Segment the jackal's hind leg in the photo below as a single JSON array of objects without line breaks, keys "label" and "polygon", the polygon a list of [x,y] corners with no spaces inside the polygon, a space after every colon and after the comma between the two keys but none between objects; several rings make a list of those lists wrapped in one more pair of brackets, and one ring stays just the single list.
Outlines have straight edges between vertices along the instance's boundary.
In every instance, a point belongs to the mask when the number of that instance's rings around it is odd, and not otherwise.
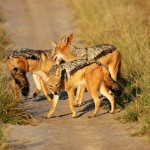
[{"label": "jackal's hind leg", "polygon": [[[108,68],[111,76],[114,81],[117,81],[118,74],[120,66],[121,61],[120,54],[121,53],[117,53],[116,57],[117,58],[113,60],[115,61],[111,62],[111,64],[109,64]],[[109,90],[109,93],[112,94],[112,92],[113,91]]]},{"label": "jackal's hind leg", "polygon": [[102,83],[100,89],[100,93],[104,96],[110,101],[111,105],[111,111],[110,109],[109,113],[115,113],[115,101],[114,96],[109,93],[109,89],[103,84],[105,83]]},{"label": "jackal's hind leg", "polygon": [[75,102],[74,107],[80,107],[83,99],[83,95],[85,90],[85,85],[79,85],[77,88],[76,98]]},{"label": "jackal's hind leg", "polygon": [[121,56],[119,52],[117,50],[115,53],[115,57],[112,62],[108,65],[108,68],[112,78],[113,78],[113,80],[117,81],[117,78],[120,66],[121,62]]},{"label": "jackal's hind leg", "polygon": [[96,115],[100,106],[100,100],[99,99],[97,90],[93,90],[89,89],[89,91],[93,99],[95,104],[95,108],[93,112],[88,118],[92,118],[97,116]]},{"label": "jackal's hind leg", "polygon": [[33,74],[33,78],[36,86],[37,87],[37,91],[33,94],[33,96],[35,99],[42,90],[41,84],[40,81],[40,76],[36,75],[38,74]]},{"label": "jackal's hind leg", "polygon": [[72,114],[72,118],[75,118],[77,116],[76,112],[73,108],[74,92],[74,88],[68,88],[70,89],[66,90],[68,94],[68,102],[69,110],[70,110]]}]

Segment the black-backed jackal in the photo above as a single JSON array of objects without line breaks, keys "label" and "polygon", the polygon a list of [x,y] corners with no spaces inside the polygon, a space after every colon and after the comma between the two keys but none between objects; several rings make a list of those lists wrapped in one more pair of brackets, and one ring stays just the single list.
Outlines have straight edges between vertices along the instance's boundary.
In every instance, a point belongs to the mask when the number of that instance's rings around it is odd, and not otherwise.
[{"label": "black-backed jackal", "polygon": [[[55,42],[52,42],[52,46],[54,51],[54,55],[53,55],[52,59],[56,61],[57,64],[59,64],[62,59],[66,62],[69,61],[85,59],[88,60],[95,60],[102,63],[103,65],[107,66],[112,78],[116,81],[121,61],[121,57],[120,53],[116,48],[115,46],[107,44],[103,44],[92,47],[86,48],[78,48],[72,45],[73,34],[72,34],[68,36],[67,35],[62,37],[60,41],[56,44]],[[77,89],[77,94],[74,107],[75,105],[76,107],[81,105],[83,94],[85,90],[85,87],[83,86],[79,86]]]},{"label": "black-backed jackal", "polygon": [[12,89],[15,94],[15,95],[18,102],[20,100],[19,95],[19,89],[20,89],[23,96],[27,96],[29,93],[29,83],[26,76],[26,72],[32,72],[33,74],[33,78],[35,82],[37,89],[37,90],[33,95],[33,97],[35,97],[41,92],[42,88],[44,89],[44,93],[46,97],[49,101],[51,101],[50,97],[48,95],[48,90],[43,81],[38,75],[34,73],[36,71],[41,69],[46,72],[48,72],[51,67],[56,63],[51,60],[51,59],[53,52],[52,50],[34,50],[26,48],[24,49],[18,49],[11,52],[7,59],[7,66],[13,78],[13,84]]},{"label": "black-backed jackal", "polygon": [[76,61],[67,62],[60,65],[54,65],[50,70],[48,74],[40,70],[36,72],[45,82],[52,93],[53,93],[54,97],[52,101],[52,105],[50,110],[47,116],[48,119],[52,116],[58,101],[59,97],[60,91],[63,90],[67,91],[68,94],[69,108],[72,114],[72,117],[76,117],[77,114],[73,108],[74,92],[75,85],[76,86],[81,85],[85,85],[91,95],[93,99],[95,104],[95,108],[93,112],[89,117],[95,117],[99,107],[100,107],[100,101],[98,96],[98,92],[99,92],[109,100],[111,104],[111,108],[110,113],[114,113],[115,111],[115,102],[114,95],[110,94],[108,90],[119,91],[119,87],[117,83],[112,79],[109,72],[107,68],[99,62],[94,61],[80,60],[74,60]]}]

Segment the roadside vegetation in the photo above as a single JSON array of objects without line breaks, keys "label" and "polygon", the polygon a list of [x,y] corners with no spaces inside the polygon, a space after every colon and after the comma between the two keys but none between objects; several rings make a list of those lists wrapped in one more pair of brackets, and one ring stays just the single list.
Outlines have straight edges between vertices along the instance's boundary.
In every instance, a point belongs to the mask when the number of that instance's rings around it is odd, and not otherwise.
[{"label": "roadside vegetation", "polygon": [[9,74],[8,76],[8,71],[5,64],[7,55],[8,55],[9,44],[9,40],[4,30],[3,21],[1,17],[1,9],[0,11],[0,149],[2,149],[3,141],[3,131],[5,130],[6,124],[6,123],[15,124],[29,124],[29,119],[28,121],[29,116],[20,108],[19,103],[17,103],[11,90],[11,82]]},{"label": "roadside vegetation", "polygon": [[121,97],[119,98],[121,102],[125,107],[124,114],[119,118],[124,122],[136,122],[141,124],[141,129],[137,131],[136,135],[147,135],[150,141],[150,76],[150,15],[149,11],[150,5],[150,0],[131,0],[133,1],[125,0],[104,0],[106,1],[100,0],[73,0],[68,2],[70,6],[74,11],[74,14],[77,21],[77,26],[80,30],[80,36],[82,40],[86,46],[93,46],[97,44],[106,43],[112,44],[116,46],[120,50],[122,57],[121,71],[120,72],[119,83],[124,87],[124,91]]}]

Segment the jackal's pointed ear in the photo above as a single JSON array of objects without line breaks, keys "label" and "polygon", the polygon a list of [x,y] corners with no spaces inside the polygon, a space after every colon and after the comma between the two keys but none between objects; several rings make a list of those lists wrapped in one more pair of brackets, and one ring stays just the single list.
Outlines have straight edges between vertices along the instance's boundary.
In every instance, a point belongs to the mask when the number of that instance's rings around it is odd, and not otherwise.
[{"label": "jackal's pointed ear", "polygon": [[56,42],[52,41],[52,48],[55,49],[57,45]]},{"label": "jackal's pointed ear", "polygon": [[60,66],[56,71],[55,74],[57,78],[61,78],[61,74],[62,70]]},{"label": "jackal's pointed ear", "polygon": [[62,37],[61,42],[62,43],[66,45],[69,44],[71,44],[73,38],[73,34],[71,34],[68,36],[66,35]]}]

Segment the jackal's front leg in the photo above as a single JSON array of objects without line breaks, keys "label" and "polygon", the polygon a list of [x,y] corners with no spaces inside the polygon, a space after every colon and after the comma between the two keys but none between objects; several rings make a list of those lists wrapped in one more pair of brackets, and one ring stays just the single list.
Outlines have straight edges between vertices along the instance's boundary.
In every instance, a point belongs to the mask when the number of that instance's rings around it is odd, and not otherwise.
[{"label": "jackal's front leg", "polygon": [[55,110],[56,106],[58,102],[59,96],[58,95],[54,95],[50,109],[50,111],[49,111],[47,116],[45,117],[48,118],[52,117],[53,114]]},{"label": "jackal's front leg", "polygon": [[77,116],[76,112],[73,108],[74,94],[74,88],[68,88],[70,89],[66,89],[66,90],[68,94],[68,102],[69,108],[72,114],[72,116],[73,118]]}]

